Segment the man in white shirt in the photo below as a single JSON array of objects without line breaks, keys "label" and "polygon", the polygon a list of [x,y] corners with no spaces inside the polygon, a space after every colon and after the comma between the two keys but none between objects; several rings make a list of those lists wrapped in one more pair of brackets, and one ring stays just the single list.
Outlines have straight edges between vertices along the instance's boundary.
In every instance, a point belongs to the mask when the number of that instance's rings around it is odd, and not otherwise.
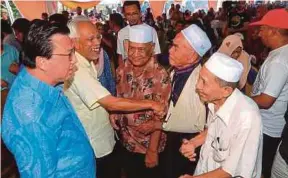
[{"label": "man in white shirt", "polygon": [[82,8],[78,6],[76,9],[76,11],[77,15],[72,19],[76,19],[75,20],[79,19],[88,18],[86,16],[82,15]]},{"label": "man in white shirt", "polygon": [[74,20],[68,24],[70,31],[70,36],[75,43],[76,57],[78,61],[77,65],[78,69],[73,79],[65,82],[65,93],[71,102],[85,129],[95,153],[97,166],[97,177],[100,178],[120,177],[120,169],[115,150],[113,151],[115,143],[114,132],[110,124],[108,111],[128,111],[147,110],[152,109],[159,115],[164,115],[164,107],[158,103],[149,100],[133,100],[113,97],[101,84],[97,79],[97,72],[93,63],[99,59],[100,49],[101,35],[93,24],[87,19],[83,19],[78,21]]},{"label": "man in white shirt", "polygon": [[195,157],[194,149],[202,145],[201,149],[200,158],[195,171],[194,176],[190,175],[184,175],[180,178],[223,178],[239,176],[247,178],[261,178],[262,140],[262,126],[260,113],[258,107],[252,100],[241,93],[237,88],[243,69],[242,64],[226,55],[219,53],[214,53],[201,70],[198,81],[196,86],[196,90],[201,100],[208,103],[209,113],[207,123],[207,129],[191,140],[185,140],[180,149],[180,152],[191,161],[194,161]]},{"label": "man in white shirt", "polygon": [[125,1],[123,5],[123,10],[125,17],[128,21],[129,24],[118,32],[117,47],[117,54],[119,55],[118,59],[120,66],[127,57],[127,47],[129,36],[129,30],[130,26],[142,24],[150,28],[152,28],[153,32],[153,42],[155,45],[154,51],[154,55],[160,54],[161,52],[158,39],[157,33],[155,29],[148,25],[142,22],[141,18],[141,14],[140,5],[139,1]]},{"label": "man in white shirt", "polygon": [[253,86],[252,94],[252,98],[259,106],[263,124],[263,131],[264,135],[263,140],[263,153],[262,172],[265,178],[270,178],[272,165],[276,151],[281,139],[281,134],[285,124],[284,115],[287,107],[288,99],[288,62],[287,58],[288,54],[288,12],[284,8],[269,11],[260,21],[250,24],[253,25],[261,25],[259,35],[264,45],[268,47],[272,50],[261,67]]}]

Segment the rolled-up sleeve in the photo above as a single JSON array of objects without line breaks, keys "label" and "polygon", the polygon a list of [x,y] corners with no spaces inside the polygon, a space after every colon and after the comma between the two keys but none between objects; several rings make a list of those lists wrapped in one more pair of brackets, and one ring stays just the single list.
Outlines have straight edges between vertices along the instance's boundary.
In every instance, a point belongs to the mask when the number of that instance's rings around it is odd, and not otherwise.
[{"label": "rolled-up sleeve", "polygon": [[101,84],[96,78],[96,76],[91,76],[88,71],[87,71],[83,69],[79,69],[75,75],[73,80],[69,89],[70,89],[79,96],[85,105],[91,110],[96,108],[100,106],[99,102],[98,101],[106,96],[111,95],[109,91],[101,85]]}]

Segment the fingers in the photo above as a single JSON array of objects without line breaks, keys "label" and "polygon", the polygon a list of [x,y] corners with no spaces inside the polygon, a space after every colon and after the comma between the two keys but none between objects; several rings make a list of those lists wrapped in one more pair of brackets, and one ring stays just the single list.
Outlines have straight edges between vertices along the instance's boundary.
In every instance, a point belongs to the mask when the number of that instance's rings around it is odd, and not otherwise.
[{"label": "fingers", "polygon": [[186,139],[182,139],[182,143],[184,144],[188,144],[189,142],[190,141]]},{"label": "fingers", "polygon": [[117,124],[116,125],[116,120],[117,120],[114,115],[110,115],[109,119],[110,121],[111,126],[116,130],[119,130],[119,128]]}]

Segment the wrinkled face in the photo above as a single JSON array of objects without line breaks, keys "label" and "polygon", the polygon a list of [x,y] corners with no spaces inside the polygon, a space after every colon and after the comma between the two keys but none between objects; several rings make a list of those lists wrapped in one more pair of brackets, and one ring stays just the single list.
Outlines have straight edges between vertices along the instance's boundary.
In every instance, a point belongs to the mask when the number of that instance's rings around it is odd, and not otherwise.
[{"label": "wrinkled face", "polygon": [[172,46],[169,51],[169,61],[170,65],[178,69],[183,68],[190,65],[191,64],[195,63],[198,58],[198,55],[190,45],[183,35],[182,33],[178,33],[174,39],[173,42]]},{"label": "wrinkled face", "polygon": [[100,45],[102,36],[101,35],[96,28],[91,22],[79,22],[78,25],[78,31],[79,37],[75,42],[75,47],[77,52],[79,53],[89,61],[97,62],[99,58],[100,50]]},{"label": "wrinkled face", "polygon": [[128,21],[130,26],[136,25],[141,23],[141,13],[137,6],[138,5],[128,5],[130,6],[125,6],[124,9],[124,13],[125,17]]},{"label": "wrinkled face", "polygon": [[44,70],[46,75],[48,76],[56,83],[62,82],[69,79],[74,76],[76,66],[75,65],[77,61],[75,55],[75,51],[73,43],[69,36],[67,35],[56,34],[51,37],[52,45],[53,43],[53,49],[52,56],[49,60],[40,58],[43,61],[36,60],[36,65],[41,65],[42,69]]},{"label": "wrinkled face", "polygon": [[14,29],[13,28],[15,37],[19,42],[23,43],[24,41],[24,37],[23,33],[18,31],[19,30]]},{"label": "wrinkled face", "polygon": [[236,59],[238,59],[240,56],[242,52],[242,47],[237,47],[233,52],[232,51],[231,58]]},{"label": "wrinkled face", "polygon": [[153,54],[154,46],[155,45],[151,42],[147,43],[140,43],[128,42],[128,59],[132,64],[133,65],[137,67],[142,67],[146,65],[150,60]]},{"label": "wrinkled face", "polygon": [[260,27],[259,36],[260,37],[262,41],[265,46],[270,47],[269,43],[270,45],[269,38],[271,37],[272,33],[272,31],[270,27],[264,25]]},{"label": "wrinkled face", "polygon": [[196,92],[197,92],[199,96],[201,101],[204,102],[208,103],[212,103],[215,101],[222,99],[224,96],[223,97],[223,92],[225,89],[225,87],[220,87],[220,86],[215,77],[205,66],[201,69],[199,76],[196,86]]}]

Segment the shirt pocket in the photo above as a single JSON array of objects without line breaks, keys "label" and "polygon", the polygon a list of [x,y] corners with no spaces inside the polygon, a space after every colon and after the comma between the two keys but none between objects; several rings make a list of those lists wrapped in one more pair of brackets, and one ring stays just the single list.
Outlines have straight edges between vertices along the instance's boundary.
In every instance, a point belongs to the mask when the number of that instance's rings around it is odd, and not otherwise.
[{"label": "shirt pocket", "polygon": [[213,157],[214,161],[218,162],[219,163],[220,163],[226,160],[226,159],[229,155],[230,148],[229,144],[229,140],[221,139],[219,137],[214,140],[215,144],[213,152]]}]

